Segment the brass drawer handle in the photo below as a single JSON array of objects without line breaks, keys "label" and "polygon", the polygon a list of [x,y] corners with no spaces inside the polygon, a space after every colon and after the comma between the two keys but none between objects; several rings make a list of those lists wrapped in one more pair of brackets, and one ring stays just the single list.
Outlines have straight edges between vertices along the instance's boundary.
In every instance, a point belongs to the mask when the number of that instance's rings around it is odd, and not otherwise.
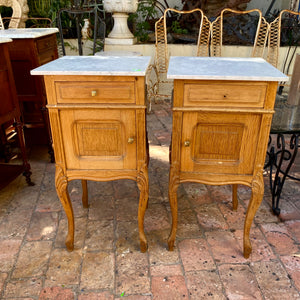
[{"label": "brass drawer handle", "polygon": [[97,95],[97,91],[94,90],[91,92],[91,96],[94,97]]},{"label": "brass drawer handle", "polygon": [[128,139],[128,144],[133,144],[134,143],[134,139],[135,138],[131,137],[129,138]]},{"label": "brass drawer handle", "polygon": [[185,141],[184,142],[184,147],[189,147],[190,146],[190,142],[191,141],[187,140]]}]

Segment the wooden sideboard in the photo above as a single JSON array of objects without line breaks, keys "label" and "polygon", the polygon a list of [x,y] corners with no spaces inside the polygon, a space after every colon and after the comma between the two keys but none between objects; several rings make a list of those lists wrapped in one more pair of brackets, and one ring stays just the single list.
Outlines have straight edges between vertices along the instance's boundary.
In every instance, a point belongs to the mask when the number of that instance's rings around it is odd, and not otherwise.
[{"label": "wooden sideboard", "polygon": [[233,209],[237,209],[238,202],[237,195],[237,189],[238,183],[252,188],[252,196],[247,211],[244,227],[244,256],[248,258],[252,250],[249,235],[252,222],[258,208],[263,198],[264,189],[263,176],[263,169],[266,153],[278,81],[286,81],[287,77],[262,59],[250,58],[233,58],[171,57],[169,65],[168,78],[174,80],[173,116],[172,139],[170,161],[169,198],[172,214],[172,228],[168,242],[169,250],[173,250],[177,227],[177,189],[180,183],[189,181],[212,185],[220,185],[231,184],[233,188]]},{"label": "wooden sideboard", "polygon": [[12,71],[8,48],[10,43],[13,42],[9,39],[0,39],[0,105],[0,130],[1,144],[4,148],[7,141],[7,137],[4,125],[11,122],[14,126],[16,131],[20,149],[23,163],[19,164],[0,163],[0,188],[5,186],[23,172],[24,175],[28,184],[32,185],[30,177],[31,176],[30,165],[27,160],[24,137],[23,128],[20,118],[21,114],[17,97],[15,84]]},{"label": "wooden sideboard", "polygon": [[146,70],[150,61],[150,57],[76,57],[66,56],[32,71],[33,75],[44,75],[52,134],[56,165],[55,181],[57,193],[65,210],[68,220],[68,234],[66,240],[66,246],[68,250],[72,250],[74,246],[74,220],[73,211],[67,188],[68,182],[75,179],[81,179],[83,191],[82,201],[85,208],[88,204],[87,180],[102,181],[107,181],[119,179],[131,179],[136,181],[140,192],[138,215],[138,222],[141,252],[147,251],[147,242],[144,232],[144,216],[148,198],[148,144],[146,132],[145,77]]},{"label": "wooden sideboard", "polygon": [[5,36],[10,38],[14,41],[9,45],[9,52],[20,106],[22,117],[24,123],[26,138],[28,135],[28,142],[48,144],[51,161],[54,161],[52,146],[51,134],[48,114],[46,106],[47,101],[46,96],[43,78],[40,76],[31,76],[29,71],[58,58],[56,34],[57,28],[24,28],[22,29],[11,29],[0,31],[0,37]]}]

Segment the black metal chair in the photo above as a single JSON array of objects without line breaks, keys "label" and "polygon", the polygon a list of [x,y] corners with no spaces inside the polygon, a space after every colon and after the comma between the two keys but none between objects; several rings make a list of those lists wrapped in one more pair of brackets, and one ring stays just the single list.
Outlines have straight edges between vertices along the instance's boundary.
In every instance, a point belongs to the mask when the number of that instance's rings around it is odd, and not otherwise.
[{"label": "black metal chair", "polygon": [[62,14],[68,14],[70,18],[75,20],[76,28],[76,35],[78,42],[78,51],[79,55],[83,55],[82,42],[81,29],[81,25],[84,19],[87,18],[91,19],[91,16],[93,16],[93,55],[98,51],[97,47],[97,43],[99,43],[100,48],[104,46],[105,32],[105,23],[99,14],[99,9],[97,5],[93,6],[84,7],[77,6],[69,8],[64,8],[58,11],[58,23],[59,33],[61,45],[62,55],[66,55],[64,37],[64,29],[62,23]]}]

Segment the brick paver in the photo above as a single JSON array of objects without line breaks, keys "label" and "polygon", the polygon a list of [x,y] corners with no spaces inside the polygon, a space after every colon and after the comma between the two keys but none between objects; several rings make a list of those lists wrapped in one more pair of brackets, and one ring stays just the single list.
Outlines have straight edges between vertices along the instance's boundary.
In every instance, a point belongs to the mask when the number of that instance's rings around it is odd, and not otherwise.
[{"label": "brick paver", "polygon": [[[67,227],[66,217],[56,194],[54,183],[55,165],[48,162],[47,148],[37,147],[31,149],[30,158],[35,186],[28,188],[22,175],[0,192],[0,299],[27,299],[102,300],[125,299],[129,300],[174,299],[225,299],[300,299],[300,228],[300,184],[287,179],[280,205],[282,212],[279,218],[272,214],[268,178],[265,176],[265,197],[254,221],[250,234],[253,252],[249,259],[243,258],[243,224],[251,193],[248,187],[239,186],[238,191],[239,206],[237,211],[232,211],[231,186],[207,186],[194,183],[184,183],[178,187],[178,230],[174,252],[167,251],[167,241],[171,225],[171,217],[168,198],[169,150],[171,138],[171,116],[170,101],[153,104],[153,112],[147,115],[150,160],[149,167],[150,196],[148,209],[145,216],[145,230],[148,241],[148,251],[144,253],[139,252],[139,242],[137,216],[139,192],[135,181],[125,180],[109,182],[88,182],[89,198],[89,209],[83,209],[81,202],[81,184],[79,180],[69,183],[69,189],[75,216],[75,248],[73,252],[67,252],[64,243]],[[297,160],[296,169],[300,166]]]}]

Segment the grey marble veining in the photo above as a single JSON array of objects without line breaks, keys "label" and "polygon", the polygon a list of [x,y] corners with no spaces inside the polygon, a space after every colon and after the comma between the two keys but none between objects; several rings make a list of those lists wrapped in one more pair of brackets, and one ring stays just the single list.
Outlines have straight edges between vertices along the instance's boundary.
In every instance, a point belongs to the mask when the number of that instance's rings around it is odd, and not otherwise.
[{"label": "grey marble veining", "polygon": [[4,38],[0,37],[0,44],[3,43],[13,42],[12,41],[12,39],[8,38]]},{"label": "grey marble veining", "polygon": [[65,56],[37,68],[31,71],[31,75],[111,75],[116,75],[125,76],[129,75],[138,76],[145,76],[151,57],[147,56],[121,56],[123,57],[112,56],[108,57],[104,56]]},{"label": "grey marble veining", "polygon": [[227,57],[229,58],[219,57],[174,57],[176,56],[170,58],[169,66],[167,76],[168,79],[189,79],[224,80],[239,80],[262,81],[287,81],[289,78],[262,58],[235,58]]},{"label": "grey marble veining", "polygon": [[58,28],[19,28],[13,29],[14,28],[10,29],[0,30],[0,38],[23,39],[26,38],[36,38],[52,34],[58,32]]}]

